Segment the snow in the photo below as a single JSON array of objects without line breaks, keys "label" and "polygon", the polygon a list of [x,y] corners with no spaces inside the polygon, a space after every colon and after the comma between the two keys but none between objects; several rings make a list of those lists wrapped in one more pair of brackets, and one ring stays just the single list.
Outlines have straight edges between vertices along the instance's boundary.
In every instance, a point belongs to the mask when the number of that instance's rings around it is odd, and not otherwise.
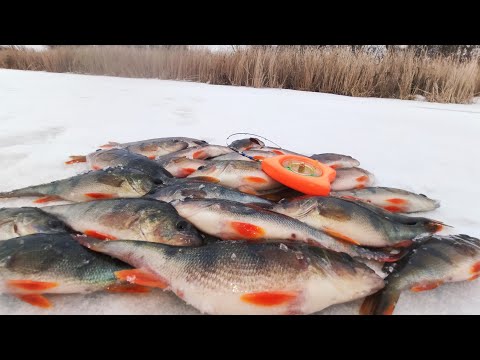
[{"label": "snow", "polygon": [[[441,208],[427,215],[456,227],[447,231],[480,237],[480,188],[477,183],[480,176],[478,137],[480,133],[480,104],[459,105],[385,99],[359,98],[288,90],[219,86],[186,82],[0,70],[0,191],[46,182],[70,176],[85,170],[80,166],[68,166],[63,163],[71,154],[84,154],[109,141],[125,142],[155,137],[178,136],[196,137],[222,146],[227,136],[236,132],[249,132],[265,136],[291,150],[307,154],[329,152],[348,154],[360,160],[362,167],[374,173],[379,185],[397,187],[425,194],[441,201]],[[51,310],[38,309],[5,295],[0,295],[0,314],[66,314],[74,313],[93,314],[198,314],[196,310],[171,294],[155,291],[150,294],[136,295],[124,294],[57,295],[49,297],[55,305]],[[423,293],[402,293],[395,314],[480,314],[480,280],[446,285]],[[331,307],[320,314],[356,314],[359,305],[360,301]],[[31,205],[31,200],[0,201],[0,206]]]}]

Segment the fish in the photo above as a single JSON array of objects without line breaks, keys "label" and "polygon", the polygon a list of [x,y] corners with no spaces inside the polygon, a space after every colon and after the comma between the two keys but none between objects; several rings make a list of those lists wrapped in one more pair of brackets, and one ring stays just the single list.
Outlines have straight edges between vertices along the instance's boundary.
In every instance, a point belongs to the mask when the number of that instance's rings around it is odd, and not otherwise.
[{"label": "fish", "polygon": [[74,240],[74,235],[62,233],[64,234],[34,234],[0,242],[0,292],[10,294],[27,303],[42,308],[51,308],[52,304],[45,294],[67,294],[80,293],[84,294],[99,291],[141,293],[148,292],[149,288],[137,285],[133,285],[124,280],[119,279],[118,274],[133,269],[130,265],[106,255],[89,250]]},{"label": "fish", "polygon": [[165,161],[161,163],[164,168],[176,178],[184,178],[196,171],[200,166],[204,166],[208,164],[208,161],[204,160],[194,159],[189,159],[186,157],[181,157],[177,158],[173,158]]},{"label": "fish", "polygon": [[229,147],[237,150],[238,151],[244,151],[248,150],[261,148],[265,146],[265,145],[262,141],[257,138],[250,138],[240,139],[232,142]]},{"label": "fish", "polygon": [[356,189],[361,189],[373,185],[375,181],[374,175],[366,170],[356,167],[351,168],[340,168],[336,169],[336,175],[335,179],[331,184],[331,191],[338,191]]},{"label": "fish", "polygon": [[276,202],[280,202],[282,200],[292,199],[298,197],[305,196],[305,194],[291,188],[285,187],[274,193],[262,194],[258,196],[261,197],[270,201]]},{"label": "fish", "polygon": [[316,160],[323,164],[327,165],[335,169],[340,168],[348,168],[357,167],[361,164],[359,161],[350,156],[346,155],[331,153],[324,153],[320,154],[315,154],[309,157]]},{"label": "fish", "polygon": [[365,201],[374,205],[381,207],[386,210],[393,212],[410,213],[417,212],[432,211],[440,206],[440,201],[432,199],[423,194],[418,194],[401,189],[385,187],[365,187],[367,188],[333,192],[330,194],[333,196],[344,197],[350,199]]},{"label": "fish", "polygon": [[154,159],[159,156],[165,155],[191,147],[207,145],[207,142],[202,140],[183,137],[169,137],[165,138],[161,138],[144,140],[124,143],[110,142],[99,147],[103,149],[109,149],[116,148],[123,149]]},{"label": "fish", "polygon": [[[265,151],[261,151],[261,149],[257,150],[250,150],[242,152],[255,160],[256,160],[260,161],[267,158],[273,157],[278,155],[273,152]],[[253,161],[253,160],[236,152],[232,152],[227,154],[216,157],[210,160],[214,161],[235,160],[249,161]]]},{"label": "fish", "polygon": [[71,160],[66,163],[70,164],[78,162],[86,162],[89,168],[96,170],[119,167],[138,170],[151,177],[156,184],[163,184],[170,183],[175,179],[172,175],[160,165],[154,161],[142,155],[132,153],[124,149],[113,149],[109,150],[98,150],[86,156],[70,156]]},{"label": "fish", "polygon": [[185,157],[189,159],[194,159],[203,160],[231,153],[234,151],[227,147],[218,145],[207,145],[203,146],[198,146],[189,148],[169,154],[161,156],[155,159],[162,167],[164,163],[169,161],[175,158]]},{"label": "fish", "polygon": [[[322,310],[332,305],[361,298],[377,291],[385,286],[383,280],[370,269],[347,255],[301,245],[287,244],[236,242],[212,242],[200,247],[179,249],[167,245],[129,241],[103,242],[89,238],[76,238],[80,243],[90,249],[119,259],[128,263],[140,271],[148,270],[167,286],[163,289],[172,292],[202,313],[224,315],[242,314],[249,315],[311,314]],[[135,284],[135,277],[130,280]]]},{"label": "fish", "polygon": [[[252,159],[261,161],[261,160],[272,157],[282,155],[277,152],[283,149],[275,149],[276,153],[272,150],[266,150],[263,148],[259,149],[246,151],[242,152],[249,157],[244,156],[239,153],[234,152],[224,155],[219,156],[212,159],[213,161],[220,160],[236,160],[253,161]],[[310,157],[311,158],[316,160],[335,169],[338,168],[349,168],[358,166],[361,164],[356,160],[349,156],[338,154],[329,153],[327,154],[316,154]],[[296,154],[289,151],[288,154]]]},{"label": "fish", "polygon": [[0,240],[7,240],[13,238],[39,233],[45,233],[49,234],[56,233],[70,232],[71,230],[68,226],[55,216],[51,215],[36,207],[22,207],[20,208],[0,208]]},{"label": "fish", "polygon": [[197,230],[188,222],[180,216],[173,206],[165,202],[144,198],[137,199],[112,199],[62,205],[42,207],[42,210],[59,218],[73,229],[86,235],[106,240],[114,240],[123,239],[166,243],[178,246],[196,246],[201,244],[202,240]]},{"label": "fish", "polygon": [[[379,207],[367,202],[355,199],[343,197],[339,197],[339,198],[352,202],[373,212],[383,217],[396,222],[409,225],[430,220],[439,225],[443,227],[452,227],[438,220],[434,220],[423,217],[406,215],[396,212],[392,212],[383,208]],[[332,197],[338,197],[337,195]],[[438,229],[441,230],[441,228]]]},{"label": "fish", "polygon": [[267,152],[271,152],[277,155],[287,155],[306,156],[299,153],[294,152],[283,148],[275,147],[263,147],[260,149],[259,150]]},{"label": "fish", "polygon": [[392,315],[402,291],[409,290],[413,292],[420,292],[434,289],[445,283],[470,280],[471,281],[480,277],[480,239],[463,234],[444,236],[435,235],[425,238],[417,244],[416,248],[407,255],[396,264],[389,264],[390,274],[385,278],[386,286],[381,291],[370,296],[365,299],[360,309],[360,313],[364,315],[370,314],[379,315]]},{"label": "fish", "polygon": [[200,166],[196,171],[186,178],[193,179],[217,183],[252,195],[258,195],[263,193],[274,192],[285,187],[262,171],[260,163],[254,162],[230,160],[232,161],[213,161],[204,166]]},{"label": "fish", "polygon": [[241,192],[218,184],[185,179],[184,181],[180,181],[175,184],[157,188],[157,190],[146,195],[146,197],[168,202],[176,200],[183,200],[187,198],[209,199],[208,198],[229,200],[247,204],[251,204],[263,207],[271,207],[274,205],[271,201],[252,195],[246,194]]},{"label": "fish", "polygon": [[171,203],[182,217],[186,219],[202,232],[226,240],[247,240],[255,242],[267,241],[294,241],[303,242],[315,246],[326,248],[333,251],[346,253],[354,257],[360,257],[384,261],[396,261],[402,252],[389,253],[379,249],[368,249],[349,243],[341,241],[294,218],[256,206],[244,204],[233,201],[214,199],[186,199],[184,200],[175,200]]},{"label": "fish", "polygon": [[91,200],[124,197],[140,197],[151,191],[156,185],[152,179],[147,175],[140,171],[132,169],[111,168],[111,169],[93,171],[68,178],[44,184],[27,187],[14,190],[7,192],[0,193],[0,198],[9,198],[35,196],[41,197],[34,201],[36,203],[45,203],[57,200],[64,200],[76,202],[91,201]]},{"label": "fish", "polygon": [[434,233],[440,231],[444,224],[438,221],[426,218],[402,216],[398,222],[396,217],[386,217],[383,213],[374,211],[364,205],[357,202],[335,197],[305,196],[287,201],[282,201],[273,207],[272,210],[299,220],[336,238],[359,246],[378,247],[407,247],[412,245],[414,239],[419,236]]}]

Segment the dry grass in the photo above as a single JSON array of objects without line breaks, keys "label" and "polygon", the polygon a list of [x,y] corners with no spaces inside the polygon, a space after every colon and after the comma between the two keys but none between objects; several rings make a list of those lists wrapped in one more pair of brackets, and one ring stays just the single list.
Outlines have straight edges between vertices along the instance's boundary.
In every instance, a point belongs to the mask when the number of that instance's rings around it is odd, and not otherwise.
[{"label": "dry grass", "polygon": [[173,79],[242,86],[281,88],[323,92],[354,96],[411,99],[418,95],[425,96],[429,101],[459,103],[467,103],[475,96],[480,95],[480,65],[477,58],[467,61],[444,57],[432,58],[416,55],[411,51],[389,52],[382,58],[363,51],[353,53],[349,48],[298,49],[244,48],[228,53],[211,53],[207,49],[161,48],[148,49],[120,46],[84,47],[59,47],[40,52],[11,49],[0,51],[0,67],[15,69],[48,71],[144,78]]}]

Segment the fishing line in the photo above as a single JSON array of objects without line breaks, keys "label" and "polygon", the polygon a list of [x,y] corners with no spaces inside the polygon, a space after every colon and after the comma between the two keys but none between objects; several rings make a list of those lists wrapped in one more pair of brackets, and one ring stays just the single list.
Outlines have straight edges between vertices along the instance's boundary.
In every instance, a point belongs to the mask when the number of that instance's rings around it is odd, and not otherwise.
[{"label": "fishing line", "polygon": [[269,139],[259,135],[250,133],[239,133],[241,132],[232,134],[226,138],[226,143],[227,147],[239,154],[253,161],[261,162],[263,160],[253,158],[253,157],[248,155],[242,151],[239,150],[231,146],[231,145],[228,141],[232,136],[239,135],[245,135],[254,136],[262,139],[273,144],[277,147],[281,149],[281,146],[277,144]]}]

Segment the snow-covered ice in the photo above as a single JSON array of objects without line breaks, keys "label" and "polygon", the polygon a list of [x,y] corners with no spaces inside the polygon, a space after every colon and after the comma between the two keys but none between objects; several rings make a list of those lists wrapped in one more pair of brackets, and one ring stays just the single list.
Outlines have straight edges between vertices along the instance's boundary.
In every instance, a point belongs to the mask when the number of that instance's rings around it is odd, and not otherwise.
[{"label": "snow-covered ice", "polygon": [[[224,144],[227,136],[236,132],[249,132],[265,136],[291,150],[307,154],[330,152],[348,154],[360,160],[362,167],[374,173],[379,185],[397,187],[425,194],[432,198],[441,200],[441,208],[427,215],[456,227],[447,231],[480,237],[480,168],[479,164],[480,104],[459,105],[385,99],[359,98],[277,89],[259,89],[170,81],[0,70],[0,191],[61,179],[85,170],[82,166],[63,165],[69,155],[89,153],[108,141],[124,142],[156,137],[183,136],[200,138],[215,144]],[[62,314],[72,313],[93,314],[198,314],[196,310],[171,294],[155,291],[148,295],[110,294],[98,293],[87,295],[49,296],[55,306],[50,310],[40,310],[6,295],[0,295],[0,314],[47,313]],[[431,291],[420,293],[402,293],[395,314],[480,314],[480,280],[449,284]],[[321,314],[356,314],[359,301],[353,303],[338,305],[325,310]],[[31,200],[0,201],[0,206],[31,205]]]}]

